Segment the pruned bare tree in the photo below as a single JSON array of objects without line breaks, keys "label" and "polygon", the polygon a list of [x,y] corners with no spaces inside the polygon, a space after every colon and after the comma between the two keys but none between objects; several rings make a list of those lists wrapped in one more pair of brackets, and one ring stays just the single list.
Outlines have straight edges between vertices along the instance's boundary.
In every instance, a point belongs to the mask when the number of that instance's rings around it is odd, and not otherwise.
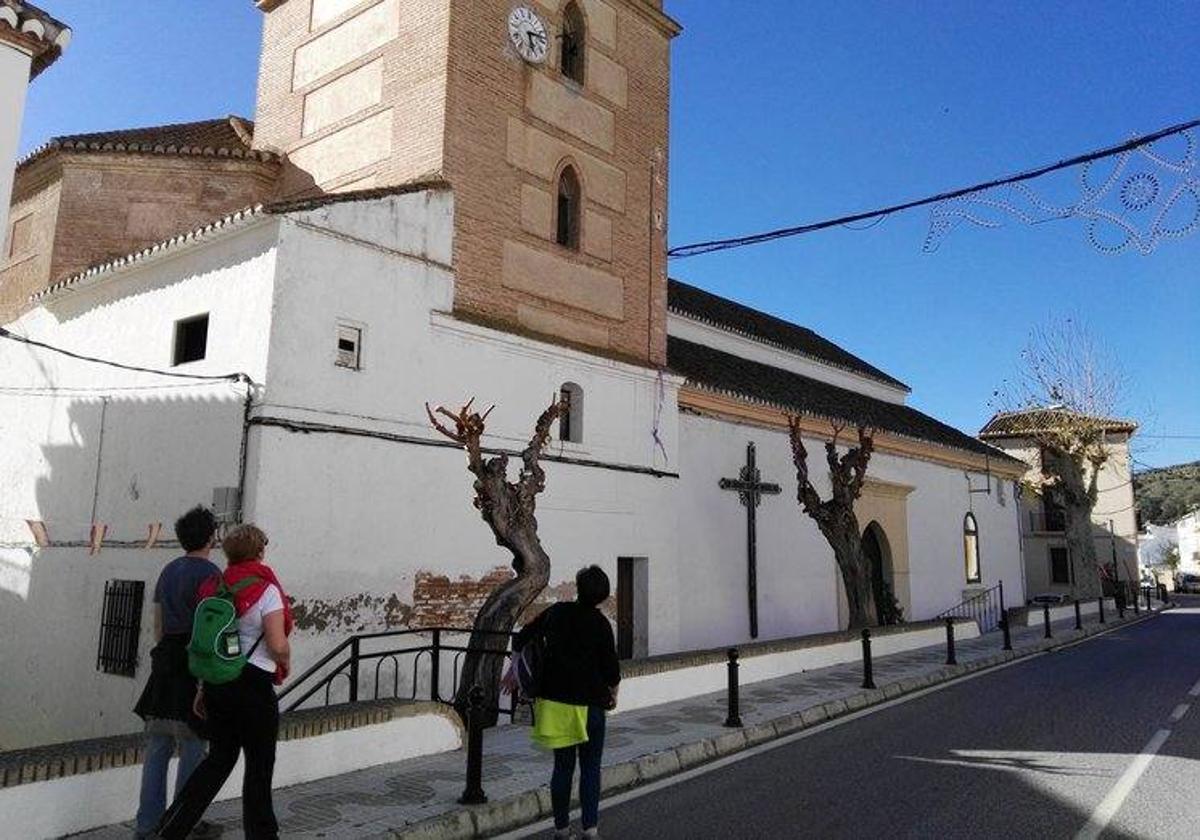
[{"label": "pruned bare tree", "polygon": [[872,581],[872,570],[862,548],[862,534],[853,505],[861,494],[873,448],[874,430],[863,423],[857,424],[857,443],[839,456],[838,441],[847,424],[833,422],[831,439],[825,443],[826,459],[830,474],[832,489],[830,498],[822,500],[811,479],[807,451],[802,438],[800,417],[788,415],[793,461],[797,472],[798,486],[797,497],[803,512],[813,519],[831,547],[844,584],[848,603],[850,628],[855,629],[876,624],[878,615]]},{"label": "pruned bare tree", "polygon": [[481,414],[472,410],[473,399],[455,413],[445,408],[425,406],[430,422],[438,432],[463,447],[467,454],[467,468],[474,476],[475,506],[492,531],[497,544],[511,552],[515,576],[492,591],[476,615],[454,702],[459,711],[465,711],[469,689],[477,684],[484,689],[490,724],[496,721],[501,671],[510,633],[519,616],[549,584],[550,560],[540,541],[535,513],[537,495],[545,489],[545,475],[539,459],[550,438],[550,426],[565,408],[556,398],[538,417],[530,441],[521,454],[522,465],[516,482],[508,480],[508,454],[484,458],[481,443],[490,409]]},{"label": "pruned bare tree", "polygon": [[1031,472],[1024,483],[1027,490],[1050,500],[1052,507],[1062,511],[1064,531],[1073,567],[1076,597],[1097,597],[1102,591],[1092,516],[1098,497],[1100,472],[1112,456],[1114,435],[1132,432],[1134,424],[1114,417],[1124,384],[1117,362],[1078,321],[1069,318],[1034,329],[1022,354],[1017,378],[994,394],[1000,410],[986,428],[1001,430],[1007,436],[1026,439],[1040,451],[1040,469]]}]

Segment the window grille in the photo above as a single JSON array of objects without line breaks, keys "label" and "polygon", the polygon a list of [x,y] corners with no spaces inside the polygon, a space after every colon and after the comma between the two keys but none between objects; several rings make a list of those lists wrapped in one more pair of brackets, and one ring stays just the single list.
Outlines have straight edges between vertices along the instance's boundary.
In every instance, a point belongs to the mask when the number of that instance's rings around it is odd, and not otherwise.
[{"label": "window grille", "polygon": [[972,513],[967,513],[964,518],[963,530],[966,579],[968,583],[978,583],[982,581],[980,563],[978,539],[978,529],[976,520]]},{"label": "window grille", "polygon": [[97,664],[97,669],[101,672],[131,677],[135,677],[144,591],[144,582],[139,580],[109,580],[105,585]]},{"label": "window grille", "polygon": [[583,428],[583,390],[578,384],[568,382],[560,386],[560,400],[564,406],[559,417],[559,439],[566,442],[581,443]]}]

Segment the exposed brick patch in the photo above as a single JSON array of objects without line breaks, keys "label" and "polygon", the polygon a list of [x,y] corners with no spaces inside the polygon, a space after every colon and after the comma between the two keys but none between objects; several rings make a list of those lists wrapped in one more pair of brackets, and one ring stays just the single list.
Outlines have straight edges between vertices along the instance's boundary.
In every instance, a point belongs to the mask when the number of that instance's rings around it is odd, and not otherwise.
[{"label": "exposed brick patch", "polygon": [[397,594],[379,595],[361,593],[336,600],[310,599],[293,602],[293,615],[298,630],[346,632],[350,633],[410,627],[414,610],[412,606],[403,602]]},{"label": "exposed brick patch", "polygon": [[[509,566],[497,566],[479,578],[462,575],[452,581],[448,576],[428,571],[416,572],[411,622],[414,627],[471,627],[479,610],[488,596],[496,588],[516,576]],[[523,613],[518,620],[519,626],[533,619],[548,606],[559,601],[573,599],[575,594],[574,581],[570,580],[548,586]],[[610,619],[615,618],[615,601],[611,598],[601,608]]]}]

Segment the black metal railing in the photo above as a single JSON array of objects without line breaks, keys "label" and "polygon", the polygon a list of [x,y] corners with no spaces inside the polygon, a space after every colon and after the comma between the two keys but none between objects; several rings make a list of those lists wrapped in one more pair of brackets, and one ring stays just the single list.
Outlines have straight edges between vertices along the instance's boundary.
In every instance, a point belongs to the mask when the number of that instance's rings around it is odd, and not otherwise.
[{"label": "black metal railing", "polygon": [[[458,688],[462,659],[467,653],[475,651],[508,659],[511,655],[511,633],[500,631],[473,631],[468,628],[434,627],[357,634],[346,638],[277,694],[282,707],[289,712],[316,698],[315,705],[391,698],[451,703]],[[503,652],[469,646],[471,632],[508,637]],[[496,709],[500,714],[515,715],[515,704],[510,700],[508,706]]]},{"label": "black metal railing", "polygon": [[997,585],[972,595],[956,605],[938,614],[935,619],[956,618],[966,618],[975,620],[981,633],[986,633],[1000,628],[1005,609],[1003,584],[1001,580]]}]

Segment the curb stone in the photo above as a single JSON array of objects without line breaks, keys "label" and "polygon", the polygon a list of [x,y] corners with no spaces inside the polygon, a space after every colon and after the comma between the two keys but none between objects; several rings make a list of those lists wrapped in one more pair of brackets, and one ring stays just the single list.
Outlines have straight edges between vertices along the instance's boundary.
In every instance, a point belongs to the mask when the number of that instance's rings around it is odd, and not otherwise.
[{"label": "curb stone", "polygon": [[[1134,625],[1155,617],[1173,605],[1167,605],[1160,609],[1122,620],[1112,620],[1103,625],[1090,624],[1069,640],[1042,639],[1028,646],[954,666],[947,666],[915,678],[908,678],[782,716],[773,720],[728,731],[715,737],[689,743],[602,768],[602,796],[639,786],[744,750],[906,694],[914,693],[930,686],[951,682],[967,674],[991,669],[1003,664],[1062,647],[1116,628]],[[549,790],[544,786],[482,805],[467,807],[390,831],[393,840],[464,840],[489,836],[536,822],[552,813]]]}]

